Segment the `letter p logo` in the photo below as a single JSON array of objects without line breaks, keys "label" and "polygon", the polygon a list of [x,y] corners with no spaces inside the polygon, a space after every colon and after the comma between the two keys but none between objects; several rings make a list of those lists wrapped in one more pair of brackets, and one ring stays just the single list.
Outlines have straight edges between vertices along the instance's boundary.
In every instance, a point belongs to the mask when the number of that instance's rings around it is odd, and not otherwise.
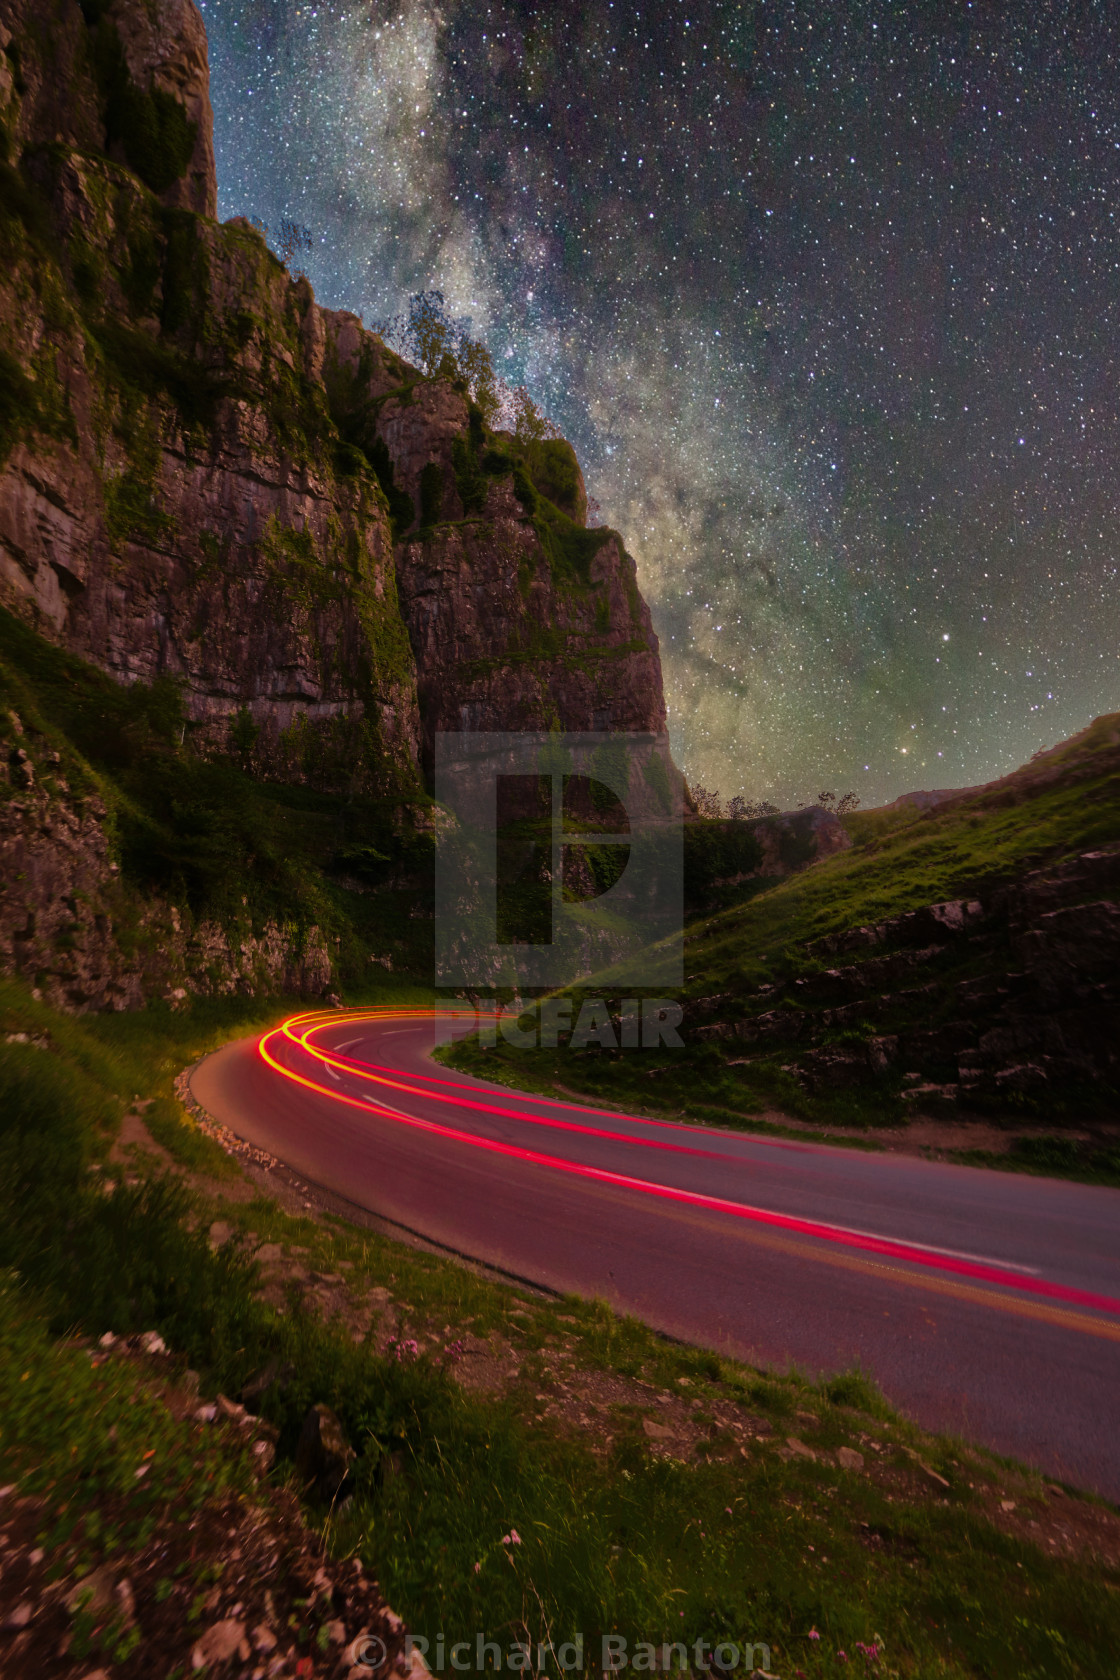
[{"label": "letter p logo", "polygon": [[609,966],[613,983],[625,986],[677,987],[682,979],[682,784],[664,735],[586,733],[439,733],[435,740],[436,850],[436,984],[449,987],[561,988]]}]

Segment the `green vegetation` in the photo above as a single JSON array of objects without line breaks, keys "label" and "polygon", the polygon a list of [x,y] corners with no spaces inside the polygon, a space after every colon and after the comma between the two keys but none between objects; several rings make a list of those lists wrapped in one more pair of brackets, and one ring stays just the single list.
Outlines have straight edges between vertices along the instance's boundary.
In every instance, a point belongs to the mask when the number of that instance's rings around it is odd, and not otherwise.
[{"label": "green vegetation", "polygon": [[551,503],[570,519],[579,521],[587,510],[581,504],[581,476],[575,452],[570,443],[561,437],[543,438],[529,447],[528,465],[535,486]]},{"label": "green vegetation", "polygon": [[696,926],[687,964],[703,968],[705,984],[716,990],[722,981],[742,976],[760,980],[791,973],[783,958],[799,965],[798,947],[804,942],[851,927],[882,920],[939,900],[982,894],[1025,870],[1115,839],[1120,831],[1120,773],[1113,748],[1114,719],[1103,718],[1080,738],[1084,745],[1071,753],[1066,773],[1024,781],[1021,790],[978,795],[922,814],[912,809],[851,814],[843,818],[854,847],[780,883],[748,905]]},{"label": "green vegetation", "polygon": [[394,484],[394,470],[385,444],[379,437],[369,443],[367,453],[370,464],[386,497],[394,541],[398,541],[412,525],[416,516],[412,497]]},{"label": "green vegetation", "polygon": [[[106,825],[126,893],[159,896],[195,916],[260,934],[270,920],[296,934],[317,925],[330,941],[339,976],[360,989],[369,985],[369,951],[392,952],[397,967],[430,974],[431,922],[408,913],[430,893],[431,841],[400,826],[399,796],[373,799],[347,786],[338,794],[257,780],[242,767],[249,734],[235,735],[233,760],[203,756],[193,748],[178,686],[170,677],[124,687],[78,658],[54,647],[0,610],[0,734],[12,729],[9,707],[27,732],[22,741],[40,763],[41,786],[62,774],[75,797],[96,793],[107,805]],[[373,848],[386,859],[376,880],[368,869],[357,879],[347,862],[356,847]]]},{"label": "green vegetation", "polygon": [[228,392],[227,385],[192,358],[138,330],[107,318],[90,329],[91,341],[100,355],[101,372],[108,385],[123,399],[126,414],[138,411],[141,402],[166,402],[176,415],[185,434],[213,425],[219,399]]},{"label": "green vegetation", "polygon": [[165,543],[177,530],[176,522],[159,507],[157,497],[157,482],[162,453],[150,424],[134,436],[127,466],[119,476],[105,482],[105,526],[112,547],[118,554],[126,541],[136,539],[153,548]]},{"label": "green vegetation", "polygon": [[1026,1171],[1048,1176],[1065,1176],[1088,1182],[1096,1182],[1120,1186],[1120,1146],[1102,1146],[1079,1138],[1057,1135],[1026,1135],[1013,1138],[1006,1154],[974,1150],[956,1151],[954,1158],[964,1163],[1017,1171]]},{"label": "green vegetation", "polygon": [[[86,1351],[50,1339],[33,1297],[11,1273],[0,1276],[0,1450],[8,1483],[40,1501],[35,1538],[53,1561],[64,1556],[76,1575],[86,1578],[95,1566],[142,1549],[170,1512],[186,1532],[205,1506],[248,1495],[255,1484],[247,1453],[217,1435],[199,1437],[198,1428],[174,1418],[154,1381],[144,1381],[134,1366],[108,1362],[95,1367]],[[94,1655],[113,1666],[127,1662],[141,1642],[141,1632],[125,1614],[92,1611],[92,1590],[74,1604],[70,1654],[83,1662]],[[211,1584],[211,1560],[199,1561],[191,1584]]]},{"label": "green vegetation", "polygon": [[533,524],[548,561],[553,582],[558,586],[588,590],[593,586],[590,574],[592,561],[600,549],[614,534],[608,527],[586,528],[576,523],[547,499],[533,492],[534,500],[527,500],[515,471],[515,485],[522,500],[533,517]]},{"label": "green vegetation", "polygon": [[[725,901],[752,895],[770,882],[732,883],[737,876],[753,876],[763,863],[764,850],[752,826],[744,823],[689,823],[685,830],[684,859],[684,888],[686,909],[715,908],[721,896]],[[665,775],[661,759],[655,755],[649,763],[660,765]],[[730,884],[716,887],[717,882]]]},{"label": "green vegetation", "polygon": [[473,426],[465,439],[456,437],[452,444],[452,459],[456,486],[465,514],[481,512],[484,503],[487,484],[486,474],[479,466]]},{"label": "green vegetation", "polygon": [[[485,1051],[467,1040],[449,1054],[452,1061],[497,1079],[536,1090],[579,1089],[603,1101],[725,1126],[760,1128],[759,1116],[774,1110],[824,1130],[904,1124],[900,1076],[887,1075],[867,1085],[812,1095],[782,1066],[792,1055],[788,1048],[750,1058],[735,1038],[699,1043],[688,1030],[714,1019],[704,1000],[717,1000],[720,1019],[733,1021],[799,1002],[795,983],[818,975],[835,960],[806,952],[808,943],[842,930],[876,922],[946,899],[981,896],[1024,872],[1115,840],[1120,830],[1120,757],[1116,749],[1117,718],[1107,716],[1039,765],[1028,766],[1007,784],[922,814],[910,807],[847,814],[843,820],[854,842],[850,849],[776,883],[754,879],[733,890],[747,899],[721,911],[715,881],[734,872],[736,854],[746,865],[754,854],[751,825],[720,822],[688,824],[686,840],[686,893],[715,909],[686,928],[683,1038],[682,1050],[531,1050],[504,1044]],[[1115,1168],[1113,1145],[1067,1143],[1060,1151],[1026,1139],[1005,1155],[982,1157],[986,1163],[1110,1181]],[[1004,1114],[1007,1126],[1069,1124],[1101,1110],[1114,1114],[1114,1093],[1070,1086],[1051,1097],[1045,1114],[1022,1103]],[[897,1004],[897,1023],[936,1026],[953,1004],[920,997]],[[927,966],[929,977],[948,982],[974,974],[978,958],[949,949]],[[824,1045],[862,1044],[882,1027],[860,1021],[820,1036]],[[572,994],[618,995],[608,971]],[[1012,959],[998,948],[981,959],[989,966]]]},{"label": "green vegetation", "polygon": [[5,462],[16,442],[30,432],[73,441],[75,429],[68,402],[57,376],[53,348],[44,345],[32,360],[32,372],[30,376],[6,349],[0,348],[0,467]]},{"label": "green vegetation", "polygon": [[19,438],[27,432],[29,419],[37,416],[38,405],[34,382],[27,377],[19,363],[6,349],[0,348],[0,465],[5,461]]},{"label": "green vegetation", "polygon": [[[284,525],[273,514],[259,542],[259,551],[276,584],[283,603],[289,602],[308,614],[344,599],[344,587],[336,569],[328,566],[318,551],[310,528]],[[282,601],[277,599],[275,606],[282,612]]]},{"label": "green vegetation", "polygon": [[[125,1017],[57,1017],[12,982],[0,987],[0,1023],[50,1045],[8,1044],[0,1055],[0,1263],[17,1268],[0,1291],[0,1451],[4,1477],[38,1496],[38,1544],[89,1569],[108,1557],[124,1562],[172,1509],[186,1520],[223,1491],[253,1497],[246,1459],[171,1418],[136,1365],[100,1363],[51,1335],[157,1330],[209,1394],[234,1394],[261,1372],[261,1412],[278,1433],[277,1481],[291,1476],[294,1447],[308,1405],[330,1404],[359,1453],[344,1509],[309,1508],[334,1552],[357,1551],[412,1630],[434,1639],[565,1640],[584,1633],[590,1670],[603,1632],[658,1642],[767,1644],[775,1673],[835,1674],[842,1652],[876,1647],[875,1671],[915,1680],[1110,1675],[1120,1631],[1120,1576],[1089,1554],[1045,1555],[1048,1533],[1094,1532],[1108,1514],[1056,1493],[1038,1477],[953,1442],[925,1437],[899,1419],[858,1371],[819,1384],[765,1373],[665,1340],[595,1301],[541,1299],[333,1218],[293,1217],[266,1199],[225,1201],[212,1178],[193,1189],[160,1179],[140,1154],[124,1168],[107,1153],[116,1118],[137,1088],[158,1097],[146,1110],[161,1138],[194,1131],[169,1098],[171,1071],[222,1038],[261,1025],[260,1005],[240,999]],[[278,1244],[306,1276],[346,1279],[347,1301],[391,1303],[391,1340],[375,1312],[364,1342],[307,1309],[293,1284],[283,1311],[260,1296],[258,1243]],[[475,1392],[456,1381],[465,1349],[488,1349],[508,1377],[495,1393]],[[127,1628],[78,1620],[78,1632],[104,1663],[127,1657]],[[204,1233],[217,1214],[234,1234],[214,1252]],[[43,1243],[64,1219],[67,1243]],[[1025,1538],[1027,1513],[1039,1526],[1039,1543]],[[1009,1492],[1022,1518],[1003,1514]]]}]

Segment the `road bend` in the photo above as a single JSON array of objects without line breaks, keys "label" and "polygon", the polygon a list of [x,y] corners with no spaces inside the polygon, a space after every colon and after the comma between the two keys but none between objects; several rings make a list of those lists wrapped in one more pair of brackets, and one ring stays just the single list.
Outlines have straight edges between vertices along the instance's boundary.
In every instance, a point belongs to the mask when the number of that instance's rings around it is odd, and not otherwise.
[{"label": "road bend", "polygon": [[383,1218],[457,1252],[554,1291],[600,1297],[665,1333],[746,1361],[819,1375],[859,1366],[915,1421],[1025,1460],[1051,1475],[1120,1502],[1120,1190],[664,1121],[510,1091],[432,1062],[431,1050],[456,1030],[446,1013],[404,1008],[298,1015],[262,1038],[228,1045],[193,1070],[195,1100],[240,1137],[272,1153],[308,1180]]}]

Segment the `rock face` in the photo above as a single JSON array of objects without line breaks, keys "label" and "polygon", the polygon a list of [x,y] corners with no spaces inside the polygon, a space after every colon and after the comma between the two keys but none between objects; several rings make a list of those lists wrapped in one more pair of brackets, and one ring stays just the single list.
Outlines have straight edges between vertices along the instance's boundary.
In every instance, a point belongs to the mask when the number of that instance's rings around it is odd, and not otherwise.
[{"label": "rock face", "polygon": [[[124,683],[172,678],[182,689],[190,750],[233,757],[256,774],[333,793],[394,800],[403,814],[418,796],[437,729],[663,729],[665,715],[656,637],[620,537],[585,527],[586,491],[572,450],[561,439],[529,447],[487,430],[461,382],[421,376],[348,313],[320,308],[306,280],[294,281],[248,221],[218,225],[205,30],[193,0],[53,0],[48,21],[39,0],[0,0],[0,301],[0,605]],[[109,950],[75,986],[99,998],[137,995]],[[68,871],[99,870],[86,830],[99,819],[87,804],[78,862],[51,864],[59,891]],[[14,814],[8,845],[24,845]]]},{"label": "rock face", "polygon": [[348,314],[319,308],[306,281],[294,282],[245,220],[217,227],[205,33],[193,0],[113,0],[107,7],[61,0],[49,37],[30,27],[31,0],[3,0],[5,96],[18,213],[4,218],[8,265],[0,287],[0,311],[17,366],[0,495],[0,597],[56,639],[128,682],[168,672],[183,679],[199,741],[220,749],[239,714],[248,714],[260,768],[336,786],[348,775],[364,786],[410,785],[423,730],[545,727],[661,730],[665,721],[657,643],[620,538],[583,527],[587,498],[574,454],[560,439],[537,447],[537,461],[519,462],[505,435],[485,434],[462,385],[419,375]]},{"label": "rock face", "polygon": [[[46,38],[7,3],[9,84],[6,115],[18,154],[0,233],[6,256],[0,303],[12,364],[0,497],[0,598],[50,636],[127,682],[171,674],[184,684],[192,733],[202,751],[226,748],[235,725],[252,735],[257,769],[321,786],[407,793],[415,789],[419,731],[413,665],[397,601],[391,536],[384,496],[367,462],[342,449],[321,379],[325,327],[307,282],[294,283],[248,223],[220,227],[209,219],[215,197],[205,33],[192,0],[149,9],[141,0],[116,0],[89,26],[76,5],[60,0],[56,29]],[[73,117],[57,145],[49,48],[57,43],[70,75]]]},{"label": "rock face", "polygon": [[634,564],[613,532],[586,532],[583,566],[566,576],[549,563],[540,532],[527,515],[509,479],[490,484],[478,519],[439,525],[404,542],[398,566],[400,596],[415,654],[427,751],[435,731],[525,729],[608,730],[662,732],[665,722],[657,647],[648,612],[635,584]]},{"label": "rock face", "polygon": [[[170,181],[163,194],[164,202],[214,218],[217,200],[213,143],[213,120],[209,92],[208,44],[204,25],[194,0],[160,0],[157,6],[136,5],[135,0],[112,0],[105,12],[105,22],[117,31],[131,82],[146,95],[161,92],[182,107],[194,138],[185,170]],[[117,142],[123,161],[128,161],[127,140]]]},{"label": "rock face", "polygon": [[556,438],[520,453],[509,434],[488,434],[462,386],[447,379],[422,380],[350,316],[322,312],[326,335],[326,378],[341,431],[372,460],[379,461],[394,513],[398,594],[415,661],[427,765],[436,731],[528,729],[663,731],[666,722],[658,645],[630,558],[615,531],[585,528],[587,496],[571,446]]},{"label": "rock face", "polygon": [[[750,1057],[789,1057],[784,1064],[812,1093],[861,1086],[892,1075],[909,1081],[902,1097],[921,1106],[963,1103],[979,1109],[1050,1107],[1064,1092],[1095,1093],[1103,1103],[1120,1087],[1116,1023],[1120,1016],[1120,844],[1113,844],[1032,873],[982,899],[935,903],[882,923],[855,928],[817,940],[806,948],[807,956],[839,964],[793,982],[794,1000],[768,1006],[778,986],[763,987],[752,1000],[758,1011],[738,1020],[722,1019],[698,1028],[696,1038],[738,1041]],[[839,1033],[863,1041],[837,1044]]]},{"label": "rock face", "polygon": [[341,1423],[333,1411],[323,1403],[312,1406],[305,1417],[297,1447],[295,1463],[296,1472],[302,1483],[319,1499],[329,1501],[337,1497],[356,1455],[346,1438]]},{"label": "rock face", "polygon": [[331,960],[320,931],[313,927],[298,935],[271,922],[255,932],[248,918],[229,925],[192,917],[187,910],[151,897],[139,907],[110,858],[105,805],[93,789],[73,790],[64,776],[56,754],[31,756],[18,716],[10,713],[5,721],[16,726],[15,745],[0,764],[0,971],[32,975],[45,1002],[70,1011],[130,1009],[156,996],[176,1005],[191,993],[276,992],[322,995],[331,981]]}]

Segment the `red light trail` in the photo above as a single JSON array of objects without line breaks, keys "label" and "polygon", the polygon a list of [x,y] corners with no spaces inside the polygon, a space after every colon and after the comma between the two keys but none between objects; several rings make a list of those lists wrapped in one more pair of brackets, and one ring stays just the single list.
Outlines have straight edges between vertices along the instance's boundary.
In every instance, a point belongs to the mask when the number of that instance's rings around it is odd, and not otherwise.
[{"label": "red light trail", "polygon": [[[792,1233],[980,1281],[1045,1299],[1120,1315],[1120,1300],[1032,1277],[1012,1269],[910,1243],[782,1213],[555,1156],[523,1146],[492,1139],[398,1110],[375,1098],[347,1093],[288,1067],[272,1052],[275,1041],[283,1041],[325,1067],[340,1070],[387,1091],[522,1122],[673,1153],[719,1158],[724,1152],[624,1133],[481,1100],[474,1087],[432,1076],[405,1076],[394,1070],[342,1056],[311,1042],[318,1033],[352,1023],[435,1019],[442,1014],[463,1019],[463,1011],[411,1007],[346,1013],[333,1012],[295,1015],[262,1037],[257,1047],[265,1063],[282,1077],[335,1102],[362,1109],[405,1126],[493,1154],[661,1199],[731,1216]],[[603,1116],[679,1132],[691,1129],[678,1123],[608,1113]],[[540,1098],[551,1108],[580,1112],[577,1107],[555,1099]],[[1101,1324],[1099,1332],[1112,1335],[1112,1328]]]}]

